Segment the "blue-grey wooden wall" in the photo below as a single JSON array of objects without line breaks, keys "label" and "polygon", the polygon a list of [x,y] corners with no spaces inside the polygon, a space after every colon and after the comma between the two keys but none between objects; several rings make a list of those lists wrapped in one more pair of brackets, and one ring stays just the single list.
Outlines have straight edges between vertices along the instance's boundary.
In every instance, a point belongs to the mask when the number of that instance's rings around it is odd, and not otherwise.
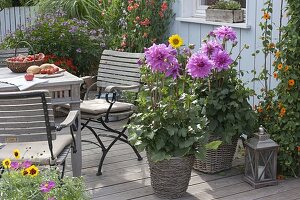
[{"label": "blue-grey wooden wall", "polygon": [[[251,55],[257,50],[261,50],[262,46],[262,42],[260,39],[262,31],[258,24],[262,21],[263,12],[261,10],[264,6],[265,0],[247,0],[247,9],[246,13],[247,17],[246,21],[248,28],[233,28],[237,33],[239,44],[234,53],[233,57],[237,55],[243,44],[247,44],[251,47],[241,53],[242,58],[240,61],[238,66],[240,70],[249,71],[242,78],[244,82],[246,82],[248,87],[253,88],[258,94],[263,86],[260,82],[250,82],[255,75],[250,72],[253,70],[260,72],[264,64],[264,55],[261,53],[254,57]],[[219,25],[211,25],[203,23],[187,22],[180,20],[182,18],[187,18],[194,8],[194,0],[176,0],[174,7],[177,19],[175,21],[171,26],[170,34],[178,34],[185,40],[185,44],[192,43],[198,48],[200,47],[201,41],[208,33]],[[280,19],[280,0],[274,0],[274,9],[271,19],[272,23],[275,23],[272,35],[272,39],[275,44],[278,40],[279,32],[278,28]],[[272,64],[274,57],[270,55],[267,60],[268,69],[273,74],[273,69]],[[270,75],[269,83],[273,88],[276,84],[276,81]],[[251,100],[254,105],[258,102],[256,98],[252,98]],[[287,22],[286,16],[284,15],[283,23]]]}]

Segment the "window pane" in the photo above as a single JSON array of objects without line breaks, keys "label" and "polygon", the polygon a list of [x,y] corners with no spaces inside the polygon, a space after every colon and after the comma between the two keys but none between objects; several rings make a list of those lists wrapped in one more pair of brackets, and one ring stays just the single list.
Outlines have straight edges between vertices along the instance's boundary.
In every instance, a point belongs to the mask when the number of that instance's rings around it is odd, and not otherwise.
[{"label": "window pane", "polygon": [[[201,0],[201,5],[212,5],[217,1],[219,0]],[[240,2],[242,7],[242,8],[246,8],[246,0],[234,0]]]}]

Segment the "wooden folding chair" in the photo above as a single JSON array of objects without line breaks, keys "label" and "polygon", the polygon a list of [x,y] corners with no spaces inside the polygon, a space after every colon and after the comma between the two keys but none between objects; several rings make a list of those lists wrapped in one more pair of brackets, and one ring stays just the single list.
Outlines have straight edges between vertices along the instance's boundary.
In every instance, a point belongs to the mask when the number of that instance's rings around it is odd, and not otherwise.
[{"label": "wooden folding chair", "polygon": [[[55,125],[52,106],[48,91],[43,90],[37,91],[7,92],[0,92],[0,141],[1,145],[0,152],[0,160],[4,160],[6,158],[11,158],[11,160],[20,161],[30,160],[33,163],[40,165],[63,165],[62,176],[64,175],[65,163],[71,145],[73,148],[74,154],[76,152],[75,139],[73,131],[78,129],[78,119],[79,111],[70,111],[65,120],[57,126]],[[12,156],[14,148],[20,150],[22,155],[20,159],[17,159]],[[58,134],[59,131],[66,127],[70,127],[70,134]]]},{"label": "wooden folding chair", "polygon": [[[97,79],[96,83],[90,86],[90,88],[97,84],[98,93],[95,99],[88,99],[90,90],[88,88],[85,100],[81,104],[80,108],[81,112],[81,117],[83,121],[82,125],[82,129],[86,128],[90,130],[96,138],[97,142],[89,141],[88,142],[95,144],[102,149],[102,154],[99,165],[97,175],[102,175],[102,165],[107,154],[115,143],[119,141],[126,143],[131,146],[140,161],[142,158],[134,146],[129,143],[125,132],[127,128],[126,127],[112,128],[109,123],[116,120],[113,119],[127,119],[127,123],[130,123],[129,117],[132,115],[135,110],[135,105],[128,102],[122,102],[118,96],[122,95],[122,92],[126,91],[130,91],[137,94],[140,88],[140,71],[138,63],[138,60],[143,57],[143,53],[133,53],[105,50],[102,55],[100,61]],[[113,138],[109,145],[105,146],[100,137],[109,137]],[[96,133],[96,129],[108,131],[113,134],[100,134]],[[91,122],[100,124],[103,126],[93,126]],[[68,108],[67,104],[64,108]],[[121,128],[123,130],[117,130]]]}]

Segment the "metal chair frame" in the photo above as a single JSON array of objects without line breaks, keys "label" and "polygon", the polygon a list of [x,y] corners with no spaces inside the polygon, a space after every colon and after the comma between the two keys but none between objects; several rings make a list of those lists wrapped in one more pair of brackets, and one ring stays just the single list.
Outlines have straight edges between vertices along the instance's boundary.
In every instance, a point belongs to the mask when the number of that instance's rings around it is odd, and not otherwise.
[{"label": "metal chair frame", "polygon": [[[98,94],[96,98],[101,98],[102,90],[104,87],[105,98],[106,102],[110,104],[110,105],[105,114],[97,115],[93,115],[89,116],[88,114],[82,112],[82,119],[86,121],[82,123],[81,131],[85,128],[89,129],[96,138],[97,142],[86,140],[81,140],[84,142],[88,142],[96,145],[102,149],[102,155],[98,167],[97,176],[102,175],[102,169],[105,158],[108,153],[113,146],[118,140],[127,144],[132,148],[136,155],[139,162],[143,159],[137,150],[133,145],[129,143],[128,138],[124,131],[128,130],[126,125],[122,130],[117,130],[109,126],[108,123],[123,120],[127,118],[127,124],[131,123],[130,122],[130,117],[134,111],[130,111],[122,113],[111,113],[111,110],[114,104],[118,100],[117,97],[120,91],[134,90],[133,89],[137,90],[136,93],[139,92],[140,86],[140,77],[137,78],[138,81],[134,82],[134,85],[130,84],[120,85],[120,79],[119,82],[115,82],[117,78],[111,77],[111,79],[108,83],[104,82],[104,86],[102,85],[101,78],[106,75],[101,74],[101,66],[111,62],[115,65],[113,60],[116,55],[116,59],[122,60],[127,60],[123,56],[127,58],[133,55],[135,64],[137,65],[138,58],[137,57],[141,58],[142,54],[132,53],[119,52],[115,51],[104,51],[104,56],[107,60],[106,62],[100,60],[99,73],[97,78],[97,82],[93,84],[88,88],[85,97],[86,101],[89,95],[90,89],[97,83]],[[109,137],[113,139],[108,146],[104,145],[100,137]],[[109,116],[118,116],[126,114],[128,115],[126,117],[121,119],[115,120],[111,120]],[[115,135],[107,134],[99,134],[94,130],[101,130],[108,131]],[[90,125],[91,121],[92,122],[100,123],[103,127],[98,127]],[[115,75],[118,77],[123,76],[121,71],[117,71],[111,76]],[[126,67],[126,61],[125,61],[123,67]],[[112,94],[112,98],[108,96]],[[112,59],[107,57],[112,56]],[[139,72],[138,66],[137,68],[138,72]]]}]

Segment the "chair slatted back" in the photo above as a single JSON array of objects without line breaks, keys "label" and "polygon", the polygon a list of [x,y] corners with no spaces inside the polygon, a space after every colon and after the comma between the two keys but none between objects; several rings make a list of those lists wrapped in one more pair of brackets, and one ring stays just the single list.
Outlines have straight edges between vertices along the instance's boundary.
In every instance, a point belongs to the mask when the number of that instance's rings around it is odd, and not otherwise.
[{"label": "chair slatted back", "polygon": [[53,140],[56,136],[54,130],[55,126],[52,106],[50,97],[47,91],[28,91],[26,92],[12,92],[0,93],[0,143],[26,142],[41,141],[47,141],[49,137]]},{"label": "chair slatted back", "polygon": [[[109,86],[123,86],[136,85],[140,85],[140,69],[137,63],[140,58],[143,58],[144,54],[142,53],[135,53],[123,52],[108,50],[104,50],[101,57],[98,73],[97,82],[97,86],[103,88]],[[138,89],[132,91],[138,91]]]},{"label": "chair slatted back", "polygon": [[[8,58],[17,56],[15,54],[15,49],[3,49],[5,50],[0,50],[0,68],[3,67],[7,67],[5,60]],[[20,54],[24,55],[28,55],[28,49],[26,48],[19,48],[21,49],[17,49],[17,55]]]}]

